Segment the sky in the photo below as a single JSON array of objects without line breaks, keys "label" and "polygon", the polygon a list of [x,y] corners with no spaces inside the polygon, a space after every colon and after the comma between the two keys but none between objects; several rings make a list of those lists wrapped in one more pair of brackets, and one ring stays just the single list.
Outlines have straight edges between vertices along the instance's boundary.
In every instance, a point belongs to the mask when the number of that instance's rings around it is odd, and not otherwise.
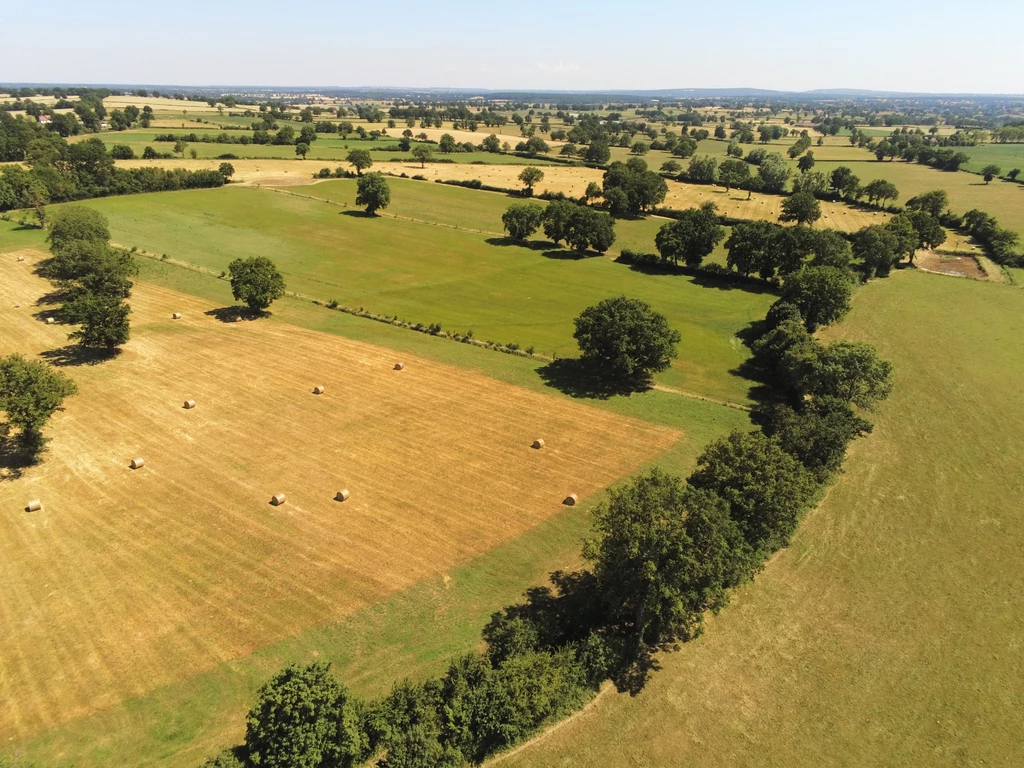
[{"label": "sky", "polygon": [[4,39],[0,49],[0,82],[75,84],[454,87],[503,89],[598,90],[747,87],[799,91],[828,87],[921,92],[1024,93],[1024,0],[929,0],[893,0],[753,2],[749,0],[653,3],[504,0],[391,0],[384,2],[320,0],[287,3],[280,0],[176,0],[171,3],[106,0],[94,3],[49,0],[46,4],[12,3],[3,12]]}]

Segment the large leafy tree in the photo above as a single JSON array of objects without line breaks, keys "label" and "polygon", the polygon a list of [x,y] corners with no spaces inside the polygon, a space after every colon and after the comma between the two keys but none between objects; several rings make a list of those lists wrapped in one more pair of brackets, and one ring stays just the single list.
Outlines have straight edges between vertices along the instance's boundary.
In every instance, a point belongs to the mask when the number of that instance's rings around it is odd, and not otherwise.
[{"label": "large leafy tree", "polygon": [[603,176],[603,194],[613,215],[621,217],[638,215],[663,201],[668,191],[667,183],[661,175],[647,169],[646,162],[639,158],[631,158],[627,163],[613,162]]},{"label": "large leafy tree", "polygon": [[395,684],[390,693],[374,707],[369,719],[370,737],[375,747],[386,751],[388,768],[456,768],[464,765],[463,755],[451,742],[442,739],[441,688],[434,680],[422,685],[403,680]]},{"label": "large leafy tree", "polygon": [[359,179],[357,183],[357,196],[355,201],[357,205],[365,206],[367,213],[373,214],[378,210],[386,208],[390,202],[390,186],[382,173],[374,172]]},{"label": "large leafy tree", "polygon": [[848,271],[833,267],[816,267],[811,266],[803,269],[787,277],[783,286],[782,299],[799,309],[807,327],[812,332],[820,326],[827,325],[839,321],[849,310],[853,287],[851,276]]},{"label": "large leafy tree", "polygon": [[536,203],[511,204],[502,217],[502,223],[511,238],[518,240],[524,240],[536,232],[540,226],[544,215],[544,207]]},{"label": "large leafy tree", "polygon": [[228,269],[234,298],[245,303],[252,311],[265,311],[273,301],[284,295],[285,289],[284,279],[272,261],[265,257],[252,257],[245,259],[236,259],[230,263]]},{"label": "large leafy tree", "polygon": [[26,461],[34,460],[42,450],[46,441],[42,434],[42,429],[53,414],[60,409],[65,398],[78,393],[75,383],[61,372],[40,361],[28,360],[19,353],[0,359],[0,410],[6,414],[6,421],[0,424],[0,437],[8,437],[12,426],[18,430],[13,439],[14,453]]},{"label": "large leafy tree", "polygon": [[347,154],[346,159],[350,164],[356,167],[358,175],[362,175],[362,171],[372,166],[373,162],[372,157],[369,151],[364,149],[353,149]]},{"label": "large leafy tree", "polygon": [[676,265],[681,258],[687,266],[694,267],[699,266],[702,262],[726,236],[725,229],[720,225],[714,204],[706,201],[700,208],[692,208],[682,211],[677,219],[662,226],[656,236],[656,246],[663,260],[672,260]]},{"label": "large leafy tree", "polygon": [[79,205],[67,205],[49,215],[50,231],[48,237],[52,253],[58,254],[72,243],[78,241],[100,242],[107,243],[110,238],[109,226],[105,216],[94,209]]},{"label": "large leafy tree", "polygon": [[542,169],[536,166],[528,166],[519,173],[518,179],[532,192],[533,186],[543,180],[545,175]]},{"label": "large leafy tree", "polygon": [[795,222],[799,225],[804,224],[812,224],[821,217],[821,209],[818,200],[809,192],[798,192],[783,200],[781,204],[782,212],[778,219],[784,222]]},{"label": "large leafy tree", "polygon": [[676,346],[681,339],[679,332],[671,328],[666,317],[655,311],[646,302],[621,296],[607,299],[584,310],[576,320],[574,337],[578,342],[584,361],[610,378],[625,380],[648,377],[653,373],[667,369],[672,359],[676,357]]},{"label": "large leafy tree", "polygon": [[130,337],[130,325],[128,317],[132,307],[118,297],[91,293],[87,293],[66,305],[68,314],[74,321],[80,323],[79,329],[71,333],[68,338],[76,341],[84,348],[112,350],[127,342]]},{"label": "large leafy tree", "polygon": [[329,664],[315,663],[305,667],[289,666],[261,687],[255,704],[248,714],[245,740],[250,762],[260,768],[345,768],[359,764],[368,757],[368,743],[357,704],[331,673]]},{"label": "large leafy tree", "polygon": [[749,552],[725,502],[713,494],[684,486],[680,479],[655,469],[624,487],[609,489],[609,501],[594,512],[597,537],[587,543],[584,553],[591,562],[605,605],[609,624],[628,634],[638,646],[649,648],[667,647],[680,640],[689,640],[701,634],[705,611],[717,611],[727,603],[727,588],[741,582],[749,571]]},{"label": "large leafy tree", "polygon": [[794,357],[791,376],[799,394],[815,397],[829,397],[870,409],[890,395],[893,385],[891,363],[879,357],[873,345],[859,342],[838,341],[826,346],[816,344],[810,354],[802,352]]},{"label": "large leafy tree", "polygon": [[873,225],[860,230],[853,235],[851,243],[854,257],[862,261],[862,269],[867,277],[886,277],[902,257],[900,236],[887,225]]},{"label": "large leafy tree", "polygon": [[709,445],[698,459],[698,468],[688,480],[691,485],[715,493],[729,504],[730,515],[738,524],[751,548],[766,555],[786,546],[799,521],[800,516],[808,506],[816,490],[816,483],[812,475],[793,457],[784,451],[778,441],[759,432],[735,432]]},{"label": "large leafy tree", "polygon": [[850,404],[842,400],[826,397],[818,397],[799,404],[797,408],[784,404],[772,404],[758,414],[766,434],[776,437],[785,451],[793,455],[822,482],[840,469],[849,442],[872,431],[871,423],[855,414]]}]

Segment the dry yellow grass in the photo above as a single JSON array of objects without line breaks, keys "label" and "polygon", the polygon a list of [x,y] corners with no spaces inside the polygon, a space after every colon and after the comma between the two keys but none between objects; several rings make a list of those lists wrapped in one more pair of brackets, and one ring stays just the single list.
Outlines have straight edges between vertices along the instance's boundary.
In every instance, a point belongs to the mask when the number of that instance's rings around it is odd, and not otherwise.
[{"label": "dry yellow grass", "polygon": [[[585,499],[680,439],[681,433],[507,385],[479,375],[404,355],[405,370],[393,371],[398,356],[386,349],[268,321],[221,323],[201,300],[142,283],[132,298],[133,338],[115,360],[65,369],[81,388],[46,429],[52,440],[43,464],[0,482],[0,627],[0,733],[18,739],[249,653],[270,642],[337,619],[357,607],[465,562],[557,513],[569,491]],[[64,346],[67,329],[39,322],[34,303],[49,287],[31,272],[40,253],[0,254],[6,299],[0,309],[0,353],[36,354]],[[39,497],[43,511],[25,513],[26,502]],[[341,486],[352,492],[343,505],[332,499]],[[271,494],[286,493],[286,505],[270,507]],[[542,452],[529,447],[539,434],[547,441]],[[146,466],[133,472],[127,464],[138,455]],[[315,383],[327,387],[321,397],[310,394]],[[184,398],[196,399],[196,409],[182,409]]]},{"label": "dry yellow grass", "polygon": [[131,95],[113,95],[104,99],[103,103],[108,112],[114,109],[122,109],[129,105],[136,105],[140,110],[145,106],[150,106],[155,113],[166,112],[173,112],[180,113],[183,109],[190,113],[201,113],[206,114],[217,113],[217,108],[210,106],[205,102],[179,100],[171,98],[142,97]]},{"label": "dry yellow grass", "polygon": [[[663,206],[680,209],[698,206],[708,200],[714,201],[722,214],[739,218],[777,220],[783,196],[755,194],[748,201],[746,192],[735,190],[727,192],[723,187],[687,184],[668,181],[669,191]],[[517,188],[523,186],[517,177],[525,166],[509,165],[428,164],[422,170],[417,163],[401,164],[395,163],[381,168],[394,176],[402,172],[412,175],[421,174],[430,179],[459,180],[480,179],[484,184],[508,188]],[[543,166],[544,179],[535,187],[540,191],[560,192],[581,198],[590,182],[601,183],[603,172],[597,169],[567,166]],[[846,231],[854,231],[872,223],[881,223],[889,219],[887,214],[857,210],[842,204],[822,201],[822,219],[815,225]]]},{"label": "dry yellow grass", "polygon": [[[313,174],[325,163],[286,159],[240,159],[229,161],[235,170],[231,183],[262,184],[281,186],[308,184],[313,182]],[[207,159],[176,158],[157,160],[124,160],[116,161],[117,166],[125,168],[148,167],[180,168],[191,170],[216,170],[225,161],[211,158]],[[331,165],[340,164],[332,161]]]}]

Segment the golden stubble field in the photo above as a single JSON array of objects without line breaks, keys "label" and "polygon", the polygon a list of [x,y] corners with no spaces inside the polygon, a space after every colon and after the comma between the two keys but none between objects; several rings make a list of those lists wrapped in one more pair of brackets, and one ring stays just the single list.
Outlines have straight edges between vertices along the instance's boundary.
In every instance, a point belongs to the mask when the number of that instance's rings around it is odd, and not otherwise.
[{"label": "golden stubble field", "polygon": [[[392,370],[398,357],[387,349],[265,320],[224,323],[209,314],[211,304],[164,289],[140,283],[132,298],[133,337],[120,356],[97,365],[66,366],[81,390],[49,424],[50,445],[43,464],[0,482],[0,684],[0,735],[20,739],[251,652],[263,645],[335,619],[406,586],[440,574],[557,514],[570,491],[586,499],[681,439],[681,433],[518,388],[447,366],[406,357],[404,371]],[[36,354],[63,347],[68,328],[42,323],[36,302],[49,286],[31,272],[40,253],[24,252],[26,262],[0,254],[5,293],[0,312],[0,353]],[[268,504],[278,491],[288,495],[283,507]],[[43,511],[27,513],[24,506],[39,497]],[[351,490],[348,502],[332,500],[341,487]],[[529,447],[536,436],[548,442],[541,452]],[[128,469],[136,456],[146,459],[143,469]],[[181,408],[186,397],[198,401],[192,411]]]},{"label": "golden stubble field", "polygon": [[[749,201],[746,192],[738,190],[727,191],[721,186],[699,185],[668,181],[669,191],[663,206],[680,209],[698,206],[709,199],[715,202],[720,214],[747,219],[761,219],[777,221],[783,196],[754,193]],[[422,169],[418,163],[387,163],[375,163],[371,170],[391,175],[422,175],[429,179],[458,180],[480,179],[484,184],[506,188],[520,188],[524,185],[517,179],[525,165],[428,164]],[[323,165],[334,165],[338,163],[276,159],[230,160],[235,170],[232,182],[254,185],[288,186],[312,183],[314,173]],[[601,184],[604,171],[583,167],[545,165],[541,167],[546,176],[535,188],[581,197],[591,181]],[[821,201],[822,218],[813,226],[851,232],[872,224],[883,223],[889,219],[889,214],[855,209],[844,204]],[[222,161],[214,159],[137,160],[117,161],[117,166],[126,168],[156,166],[194,170],[217,169]]]}]

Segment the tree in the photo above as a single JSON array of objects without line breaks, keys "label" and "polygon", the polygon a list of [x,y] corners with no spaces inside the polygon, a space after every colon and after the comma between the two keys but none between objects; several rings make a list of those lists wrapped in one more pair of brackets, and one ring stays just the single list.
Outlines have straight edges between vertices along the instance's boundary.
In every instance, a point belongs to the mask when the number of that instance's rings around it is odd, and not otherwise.
[{"label": "tree", "polygon": [[265,257],[256,256],[245,259],[237,259],[231,262],[228,268],[233,295],[235,299],[243,302],[253,311],[265,311],[273,301],[283,296],[285,292],[285,284],[283,278],[272,261]]},{"label": "tree", "polygon": [[42,435],[42,430],[53,413],[61,409],[64,399],[77,393],[76,384],[61,372],[40,361],[28,360],[18,353],[0,359],[0,410],[6,414],[6,422],[0,424],[0,437],[7,438],[11,425],[19,431],[13,439],[14,454],[27,463],[34,461],[43,450],[46,440]]},{"label": "tree", "polygon": [[900,251],[900,241],[889,227],[882,225],[873,225],[860,230],[853,235],[851,243],[854,257],[861,260],[866,277],[887,277],[906,251]]},{"label": "tree", "polygon": [[829,266],[848,270],[852,256],[852,250],[850,242],[840,233],[833,229],[815,230],[810,244],[813,257],[811,262],[812,266]]},{"label": "tree", "polygon": [[677,641],[694,639],[702,633],[704,612],[716,612],[727,603],[727,588],[742,582],[749,572],[749,553],[724,501],[707,492],[687,487],[677,478],[655,469],[624,487],[609,489],[609,500],[594,511],[596,538],[587,542],[583,553],[591,562],[610,625],[629,633],[638,649],[669,647]]},{"label": "tree", "polygon": [[584,194],[584,196],[587,202],[594,200],[603,196],[603,191],[601,186],[595,182],[589,182]]},{"label": "tree", "polygon": [[[918,247],[937,248],[945,242],[947,236],[945,231],[938,219],[922,209],[915,211],[910,211],[907,215],[918,236]],[[909,258],[913,263],[913,252]]]},{"label": "tree", "polygon": [[783,449],[795,457],[822,483],[841,467],[848,443],[857,437],[870,433],[873,427],[870,422],[855,415],[848,403],[828,397],[820,397],[800,404],[799,410],[784,404],[774,404],[759,412],[758,417],[766,434],[778,439]]},{"label": "tree", "polygon": [[868,409],[873,409],[878,402],[888,398],[893,388],[892,363],[879,357],[874,347],[869,344],[859,342],[839,341],[825,346],[815,345],[813,354],[798,354],[792,364],[791,379],[799,396],[804,396],[833,398]]},{"label": "tree", "polygon": [[304,160],[310,148],[309,144],[302,142],[298,142],[295,147],[295,154]]},{"label": "tree", "polygon": [[850,272],[833,267],[811,267],[802,269],[786,278],[781,299],[796,306],[800,311],[808,330],[812,332],[820,326],[837,322],[849,311],[852,292],[852,284]]},{"label": "tree", "polygon": [[481,147],[484,151],[492,153],[499,153],[501,150],[501,143],[496,134],[489,134],[481,143]]},{"label": "tree", "polygon": [[700,156],[694,155],[691,159],[687,172],[687,179],[694,183],[712,184],[715,180],[717,165],[717,161],[714,157],[708,156]]},{"label": "tree", "polygon": [[937,219],[940,218],[944,210],[948,205],[948,194],[943,190],[934,190],[916,196],[910,199],[906,205],[908,209],[925,211]]},{"label": "tree", "polygon": [[383,174],[374,172],[360,178],[357,182],[357,190],[356,205],[366,206],[367,213],[374,214],[377,210],[386,208],[390,202],[390,188]]},{"label": "tree", "polygon": [[727,265],[745,276],[757,273],[764,279],[771,279],[775,274],[777,266],[775,255],[778,226],[768,221],[756,220],[748,222],[740,222],[734,225],[725,246],[728,252]]},{"label": "tree", "polygon": [[763,191],[767,193],[779,194],[783,192],[791,173],[789,166],[779,153],[768,153],[758,167],[758,176],[761,182]]},{"label": "tree", "polygon": [[631,153],[639,156],[647,154],[650,148],[650,146],[647,142],[637,141],[633,143],[631,149]]},{"label": "tree", "polygon": [[592,141],[588,147],[584,155],[584,159],[588,162],[595,164],[602,164],[607,163],[610,158],[610,150],[607,143],[602,141]]},{"label": "tree", "polygon": [[421,168],[425,168],[425,163],[431,160],[432,156],[432,149],[426,145],[420,144],[412,149],[412,154],[413,158],[421,162]]},{"label": "tree", "polygon": [[517,204],[513,203],[502,216],[502,220],[504,228],[514,240],[524,240],[536,232],[542,221],[544,214],[544,208],[536,203],[527,203]]},{"label": "tree", "polygon": [[543,218],[543,226],[545,235],[557,245],[566,238],[569,228],[570,220],[574,215],[578,206],[568,200],[552,200],[546,207]]},{"label": "tree", "polygon": [[564,234],[567,244],[581,255],[590,249],[603,254],[613,243],[615,239],[613,220],[609,215],[595,210],[587,206],[581,206],[570,203],[573,207],[568,218]]},{"label": "tree", "polygon": [[670,259],[678,265],[680,257],[688,267],[697,267],[726,236],[725,229],[719,224],[715,206],[710,201],[697,208],[692,208],[682,211],[676,220],[662,226],[656,236],[656,246],[662,259],[666,261]]},{"label": "tree", "polygon": [[798,192],[783,200],[781,206],[782,212],[778,219],[783,222],[795,222],[799,225],[804,224],[812,224],[821,217],[821,209],[818,200],[809,192]]},{"label": "tree", "polygon": [[305,667],[290,666],[280,672],[259,689],[256,703],[248,713],[245,741],[251,763],[260,768],[324,768],[331,766],[346,768],[359,764],[369,756],[368,742],[361,720],[359,705],[330,673],[330,665],[318,662]]},{"label": "tree", "polygon": [[357,175],[361,176],[363,170],[372,166],[373,162],[370,151],[362,149],[353,149],[347,155],[345,160],[357,168]]},{"label": "tree", "polygon": [[659,174],[648,170],[645,161],[639,158],[631,158],[627,163],[613,162],[603,176],[603,195],[613,215],[619,217],[634,217],[663,201],[668,191],[667,183]]},{"label": "tree", "polygon": [[454,137],[447,133],[444,133],[441,137],[438,143],[438,147],[441,152],[445,154],[455,153],[457,145]]},{"label": "tree", "polygon": [[888,200],[893,200],[899,197],[899,193],[897,187],[892,183],[883,179],[877,179],[866,185],[863,189],[863,194],[867,196],[869,202],[872,204],[879,202],[883,203]]},{"label": "tree", "polygon": [[519,174],[518,179],[523,182],[527,189],[532,193],[534,184],[538,183],[543,180],[545,174],[538,166],[527,166]]},{"label": "tree", "polygon": [[228,162],[224,162],[219,165],[218,171],[224,178],[226,182],[229,178],[235,174],[235,170],[232,164]]},{"label": "tree", "polygon": [[859,180],[847,166],[839,166],[832,171],[829,178],[831,187],[839,194],[847,199],[855,198],[860,187]]},{"label": "tree", "polygon": [[672,175],[677,175],[683,168],[677,160],[669,160],[664,162],[660,167],[660,172]]},{"label": "tree", "polygon": [[452,744],[442,742],[442,731],[440,686],[434,680],[424,684],[414,684],[406,679],[395,684],[388,696],[378,703],[370,715],[371,742],[387,752],[387,765],[391,768],[460,768],[464,763],[463,755]]},{"label": "tree", "polygon": [[75,320],[81,324],[79,329],[69,334],[69,339],[78,341],[81,347],[112,350],[128,341],[130,336],[130,327],[128,316],[131,311],[130,306],[119,297],[92,293],[88,293],[73,301],[73,312]]},{"label": "tree", "polygon": [[679,332],[671,328],[666,317],[655,311],[646,302],[621,296],[604,300],[584,310],[576,320],[574,337],[578,342],[584,362],[610,378],[621,381],[645,380],[653,373],[666,370],[677,353],[676,346],[681,339]]},{"label": "tree", "polygon": [[115,159],[125,160],[134,159],[135,155],[134,150],[129,145],[115,144],[110,151],[111,157]]},{"label": "tree", "polygon": [[749,164],[738,159],[730,158],[721,162],[718,169],[719,180],[726,188],[727,192],[734,188],[740,188],[749,182],[750,176]]},{"label": "tree", "polygon": [[801,156],[797,164],[801,173],[806,173],[811,170],[812,170],[815,164],[815,160],[812,152],[808,151],[805,155]]},{"label": "tree", "polygon": [[48,240],[53,253],[58,254],[74,241],[100,241],[106,243],[110,238],[109,226],[105,216],[94,209],[78,205],[67,205],[51,214]]},{"label": "tree", "polygon": [[698,468],[687,480],[691,486],[714,493],[728,504],[731,518],[735,520],[750,547],[764,557],[786,546],[797,526],[801,515],[808,508],[816,490],[815,479],[795,458],[785,452],[778,441],[758,431],[751,432],[735,431],[709,445],[698,459]]},{"label": "tree", "polygon": [[1001,168],[994,164],[986,165],[982,170],[982,175],[986,184],[988,184],[1001,173]]},{"label": "tree", "polygon": [[187,147],[187,143],[180,139],[175,142],[173,148],[173,152],[180,154],[183,158],[185,150]]}]

